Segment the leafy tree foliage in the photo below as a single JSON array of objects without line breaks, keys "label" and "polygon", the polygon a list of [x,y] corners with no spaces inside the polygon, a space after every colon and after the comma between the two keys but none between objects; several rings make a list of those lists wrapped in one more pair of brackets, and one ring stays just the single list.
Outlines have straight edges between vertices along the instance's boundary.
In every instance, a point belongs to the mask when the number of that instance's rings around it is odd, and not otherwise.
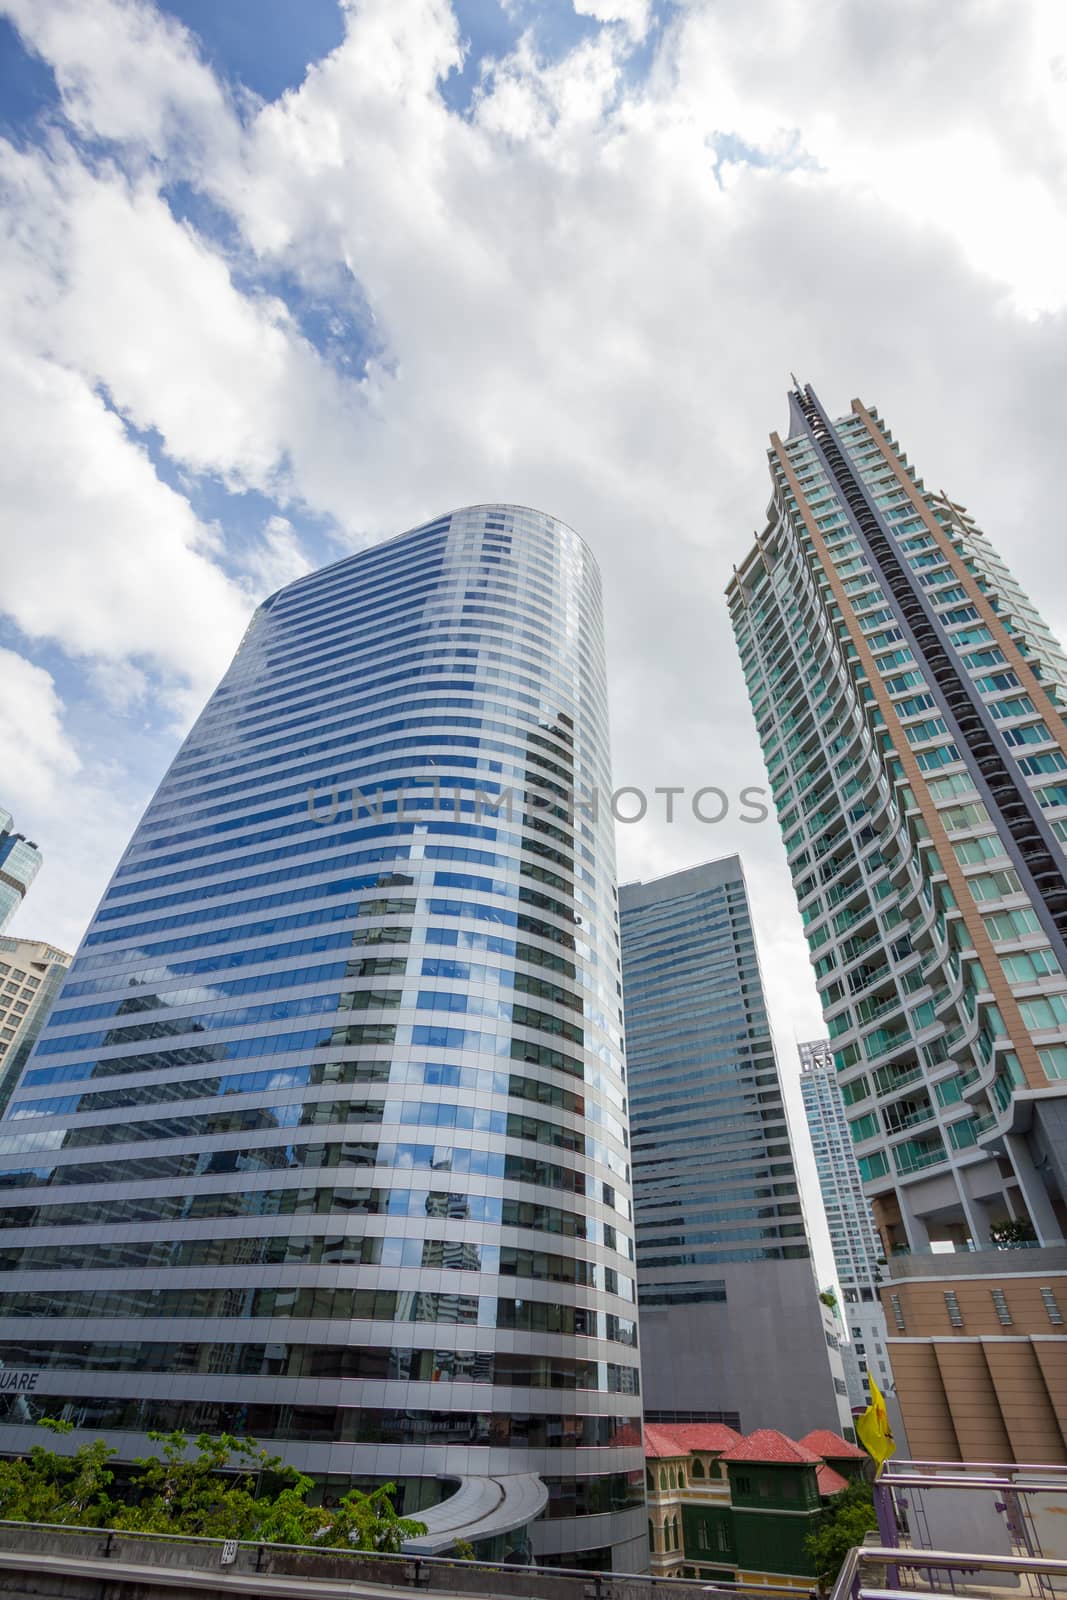
[{"label": "leafy tree foliage", "polygon": [[[99,1439],[67,1456],[37,1445],[24,1458],[0,1462],[0,1519],[110,1528],[147,1533],[159,1532],[270,1543],[316,1545],[334,1549],[398,1552],[404,1540],[425,1532],[424,1523],[398,1516],[393,1505],[394,1484],[383,1484],[367,1495],[352,1489],[331,1508],[307,1503],[313,1480],[269,1453],[251,1439],[200,1434],[192,1456],[185,1433],[149,1434],[162,1445],[161,1454],[136,1459],[127,1497],[118,1500],[109,1492],[115,1476],[109,1464],[115,1450]],[[54,1433],[71,1433],[72,1424],[48,1418],[41,1424]]]},{"label": "leafy tree foliage", "polygon": [[850,1548],[861,1545],[868,1532],[877,1525],[871,1488],[866,1483],[854,1482],[838,1494],[816,1520],[815,1528],[806,1541],[807,1551],[822,1582],[832,1586]]}]

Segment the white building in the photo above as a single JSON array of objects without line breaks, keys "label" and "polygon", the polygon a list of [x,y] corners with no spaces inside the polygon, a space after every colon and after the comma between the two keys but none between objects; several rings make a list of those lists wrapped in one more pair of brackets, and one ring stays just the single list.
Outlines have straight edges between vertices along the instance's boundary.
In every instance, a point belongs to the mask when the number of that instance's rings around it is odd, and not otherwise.
[{"label": "white building", "polygon": [[0,936],[0,1114],[6,1105],[20,1069],[40,1031],[71,959],[70,955],[43,942]]},{"label": "white building", "polygon": [[841,1309],[844,1326],[857,1362],[862,1391],[853,1402],[867,1404],[870,1399],[866,1368],[869,1364],[883,1393],[890,1393],[893,1382],[888,1353],[885,1317],[877,1293],[881,1251],[871,1209],[866,1197],[853,1149],[829,1040],[800,1043],[801,1089],[843,1302]]}]

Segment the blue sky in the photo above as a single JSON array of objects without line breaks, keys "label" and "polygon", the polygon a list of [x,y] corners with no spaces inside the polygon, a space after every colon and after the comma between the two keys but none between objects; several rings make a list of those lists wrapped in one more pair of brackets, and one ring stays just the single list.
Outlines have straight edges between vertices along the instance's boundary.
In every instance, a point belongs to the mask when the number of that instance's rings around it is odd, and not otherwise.
[{"label": "blue sky", "polygon": [[[789,370],[814,383],[835,412],[857,394],[881,407],[926,477],[971,505],[1061,634],[1067,630],[1067,582],[1058,550],[1067,209],[1059,176],[1067,159],[1067,12],[1057,0],[947,0],[880,7],[764,0],[228,0],[0,0],[0,392],[15,446],[0,453],[3,569],[0,585],[0,801],[41,844],[46,862],[15,928],[73,948],[148,798],[265,594],[300,573],[456,505],[500,498],[538,505],[575,525],[597,551],[605,577],[616,781],[739,790],[765,780],[721,595],[767,503],[766,437],[784,422]],[[776,827],[744,828],[736,810],[715,828],[652,821],[618,831],[622,876],[645,876],[743,850],[783,1059],[822,1025]]]}]

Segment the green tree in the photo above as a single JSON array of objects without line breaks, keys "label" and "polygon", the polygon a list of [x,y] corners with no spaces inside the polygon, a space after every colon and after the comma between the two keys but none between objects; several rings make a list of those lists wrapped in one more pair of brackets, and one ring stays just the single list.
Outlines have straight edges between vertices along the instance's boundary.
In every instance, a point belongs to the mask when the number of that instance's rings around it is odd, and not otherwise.
[{"label": "green tree", "polygon": [[144,1532],[176,1532],[205,1537],[248,1539],[255,1538],[262,1515],[258,1500],[258,1488],[266,1474],[305,1495],[312,1482],[252,1441],[223,1433],[217,1439],[203,1433],[195,1440],[197,1455],[189,1457],[187,1436],[180,1430],[168,1434],[150,1433],[148,1437],[162,1444],[162,1455],[135,1459],[139,1471],[131,1479],[132,1503],[117,1512],[114,1527]]},{"label": "green tree", "polygon": [[835,1496],[831,1503],[818,1517],[813,1531],[806,1540],[806,1550],[823,1585],[832,1585],[849,1550],[862,1544],[869,1531],[877,1525],[871,1489],[866,1483],[855,1482]]},{"label": "green tree", "polygon": [[[108,1464],[115,1451],[103,1440],[96,1440],[67,1456],[35,1444],[26,1457],[0,1462],[0,1519],[87,1526],[106,1525],[114,1509],[108,1490],[114,1476]],[[73,1432],[73,1425],[60,1419],[44,1419],[42,1425],[56,1435]]]},{"label": "green tree", "polygon": [[[108,1492],[114,1476],[109,1464],[115,1450],[99,1439],[67,1455],[35,1445],[26,1457],[0,1462],[0,1519],[101,1526],[146,1533],[161,1532],[274,1543],[314,1544],[337,1549],[397,1552],[405,1539],[426,1532],[423,1522],[398,1516],[391,1500],[396,1484],[385,1484],[366,1494],[353,1489],[332,1508],[307,1503],[314,1481],[246,1437],[199,1435],[195,1442],[196,1453],[190,1456],[187,1435],[179,1431],[148,1434],[162,1445],[162,1454],[136,1459],[127,1503],[113,1499]],[[73,1431],[72,1424],[47,1418],[41,1424],[58,1435]]]}]

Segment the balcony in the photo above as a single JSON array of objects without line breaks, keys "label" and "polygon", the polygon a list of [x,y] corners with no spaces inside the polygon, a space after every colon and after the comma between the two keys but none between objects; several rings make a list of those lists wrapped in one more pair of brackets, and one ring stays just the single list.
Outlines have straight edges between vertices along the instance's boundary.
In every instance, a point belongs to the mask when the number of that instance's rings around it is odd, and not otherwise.
[{"label": "balcony", "polygon": [[946,1162],[949,1156],[940,1136],[936,1135],[936,1143],[929,1140],[910,1140],[893,1148],[894,1165],[898,1174],[907,1175]]},{"label": "balcony", "polygon": [[884,1108],[883,1113],[887,1131],[892,1136],[917,1125],[933,1120],[935,1113],[931,1103],[913,1105],[911,1109],[895,1114],[896,1108],[892,1106]]}]

